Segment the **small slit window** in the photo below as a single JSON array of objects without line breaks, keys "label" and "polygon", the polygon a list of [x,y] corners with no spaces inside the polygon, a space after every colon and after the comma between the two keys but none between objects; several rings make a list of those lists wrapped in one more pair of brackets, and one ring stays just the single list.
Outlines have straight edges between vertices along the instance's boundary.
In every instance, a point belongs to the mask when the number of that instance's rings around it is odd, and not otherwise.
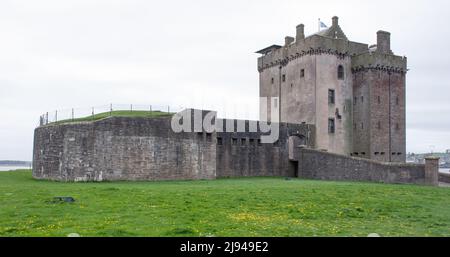
[{"label": "small slit window", "polygon": [[334,118],[330,118],[328,121],[328,132],[331,133],[335,133],[335,120]]},{"label": "small slit window", "polygon": [[305,70],[303,69],[301,69],[300,73],[300,77],[303,78],[304,78],[305,74]]},{"label": "small slit window", "polygon": [[328,92],[328,100],[329,104],[335,104],[335,90],[331,89],[329,89]]},{"label": "small slit window", "polygon": [[344,74],[345,76],[344,71],[344,67],[341,65],[338,66],[338,72],[337,70],[338,75],[338,79],[341,80],[345,79],[344,78]]},{"label": "small slit window", "polygon": [[286,80],[286,75],[284,73],[282,76],[282,82],[285,82]]},{"label": "small slit window", "polygon": [[223,141],[221,137],[218,137],[217,140],[217,144],[219,145],[223,145]]},{"label": "small slit window", "polygon": [[274,84],[274,78],[272,76],[271,80],[271,84]]}]

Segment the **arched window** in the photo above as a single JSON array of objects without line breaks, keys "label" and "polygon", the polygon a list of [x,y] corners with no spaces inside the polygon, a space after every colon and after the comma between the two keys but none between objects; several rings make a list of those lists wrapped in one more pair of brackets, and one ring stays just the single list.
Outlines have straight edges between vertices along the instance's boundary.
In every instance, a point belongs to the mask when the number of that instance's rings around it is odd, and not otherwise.
[{"label": "arched window", "polygon": [[344,67],[341,65],[339,65],[338,68],[338,73],[337,71],[338,75],[338,79],[343,80],[344,78]]}]

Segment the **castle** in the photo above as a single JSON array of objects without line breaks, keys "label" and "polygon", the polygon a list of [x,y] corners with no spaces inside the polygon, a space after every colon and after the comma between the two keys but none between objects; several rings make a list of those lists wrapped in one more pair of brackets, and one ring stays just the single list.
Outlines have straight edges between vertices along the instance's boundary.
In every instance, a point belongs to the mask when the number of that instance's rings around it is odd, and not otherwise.
[{"label": "castle", "polygon": [[[438,158],[426,158],[425,164],[405,164],[405,90],[406,58],[394,55],[390,48],[390,34],[379,30],[376,47],[349,41],[334,16],[332,27],[305,38],[303,25],[298,25],[296,38],[286,37],[284,46],[273,45],[259,51],[258,68],[260,79],[260,99],[270,99],[260,102],[261,121],[221,119],[212,111],[187,109],[170,117],[147,118],[143,117],[110,117],[95,121],[90,121],[43,124],[35,129],[33,157],[33,178],[63,181],[165,180],[194,179],[211,179],[229,177],[262,176],[297,177],[308,179],[356,181],[439,185]],[[269,123],[277,132],[276,140],[269,142],[262,140],[270,131],[266,129]],[[174,124],[178,126],[181,120],[186,127],[181,131],[174,130]],[[210,127],[204,125],[208,119],[212,122]]]},{"label": "castle", "polygon": [[281,122],[315,125],[316,131],[316,147],[336,153],[388,162],[406,162],[405,115],[405,78],[407,70],[407,58],[394,55],[390,46],[390,33],[383,31],[377,32],[377,44],[371,46],[349,40],[339,25],[338,17],[333,17],[331,27],[305,38],[303,23],[296,27],[296,37],[286,37],[284,46],[273,45],[257,52],[263,55],[258,60],[258,69],[260,77],[260,97],[279,97],[267,104],[261,104],[261,113],[268,111],[269,118],[272,107],[277,105]]}]

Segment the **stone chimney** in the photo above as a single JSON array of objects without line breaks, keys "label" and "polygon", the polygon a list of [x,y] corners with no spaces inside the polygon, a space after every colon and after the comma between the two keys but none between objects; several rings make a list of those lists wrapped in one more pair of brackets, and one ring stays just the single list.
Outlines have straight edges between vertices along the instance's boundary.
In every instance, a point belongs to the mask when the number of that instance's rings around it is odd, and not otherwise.
[{"label": "stone chimney", "polygon": [[377,51],[381,53],[388,54],[392,54],[391,48],[390,45],[390,33],[385,31],[381,31],[381,30],[377,32]]},{"label": "stone chimney", "polygon": [[332,19],[332,25],[333,27],[337,27],[339,25],[338,20],[339,22],[339,18],[336,16],[335,15]]},{"label": "stone chimney", "polygon": [[294,42],[295,40],[293,37],[287,36],[285,38],[285,46],[287,46]]},{"label": "stone chimney", "polygon": [[305,37],[304,30],[304,26],[303,24],[299,24],[298,26],[297,24],[296,31],[296,41],[303,40]]}]

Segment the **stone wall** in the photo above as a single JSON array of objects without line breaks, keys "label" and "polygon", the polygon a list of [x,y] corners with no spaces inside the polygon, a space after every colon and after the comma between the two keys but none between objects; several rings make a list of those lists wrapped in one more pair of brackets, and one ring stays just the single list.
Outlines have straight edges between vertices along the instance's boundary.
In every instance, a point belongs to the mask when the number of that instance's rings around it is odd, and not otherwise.
[{"label": "stone wall", "polygon": [[[279,140],[272,144],[261,144],[260,137],[264,134],[259,131],[255,132],[241,132],[229,133],[227,132],[217,133],[217,177],[234,177],[257,176],[282,176],[295,177],[297,167],[293,163],[289,161],[288,142],[290,136],[299,137],[299,144],[306,145],[313,147],[315,144],[314,138],[315,132],[314,126],[310,125],[292,124],[280,123],[280,129]],[[249,121],[245,121],[246,131],[249,131]],[[230,120],[235,124],[235,129],[237,125],[237,121]]]},{"label": "stone wall", "polygon": [[439,173],[439,182],[447,183],[450,184],[450,174],[444,173]]},{"label": "stone wall", "polygon": [[352,157],[303,148],[297,148],[295,152],[295,157],[298,161],[298,167],[299,177],[309,179],[341,181],[359,181],[374,182],[391,183],[410,184],[433,185],[437,185],[437,181],[434,177],[434,173],[438,174],[438,168],[431,163],[424,164],[390,163]]},{"label": "stone wall", "polygon": [[[279,124],[279,140],[271,144],[262,144],[261,136],[267,134],[260,131],[259,122],[253,121],[221,120],[224,127],[219,130],[224,132],[207,133],[202,128],[195,130],[195,125],[191,123],[191,132],[174,133],[171,127],[171,117],[161,118],[139,118],[112,117],[98,121],[48,125],[39,127],[35,131],[33,166],[33,176],[38,179],[45,179],[61,181],[104,181],[127,180],[172,180],[213,179],[217,177],[272,176],[296,176],[296,166],[288,160],[288,142],[290,136],[299,137],[299,144],[314,147],[315,126],[298,124]],[[247,131],[245,132],[228,132],[227,123],[233,124],[233,131]],[[257,125],[253,133],[249,126],[250,122]],[[194,114],[196,110],[190,114],[193,121]],[[198,117],[205,117],[205,111]],[[237,124],[244,124],[243,128]]]},{"label": "stone wall", "polygon": [[93,122],[86,122],[41,126],[35,130],[33,166],[33,176],[38,179],[48,179],[62,181],[158,180],[197,179],[214,179],[216,175],[216,150],[215,135],[202,133],[174,133],[171,129],[171,117],[161,118],[138,118],[113,117]]}]

